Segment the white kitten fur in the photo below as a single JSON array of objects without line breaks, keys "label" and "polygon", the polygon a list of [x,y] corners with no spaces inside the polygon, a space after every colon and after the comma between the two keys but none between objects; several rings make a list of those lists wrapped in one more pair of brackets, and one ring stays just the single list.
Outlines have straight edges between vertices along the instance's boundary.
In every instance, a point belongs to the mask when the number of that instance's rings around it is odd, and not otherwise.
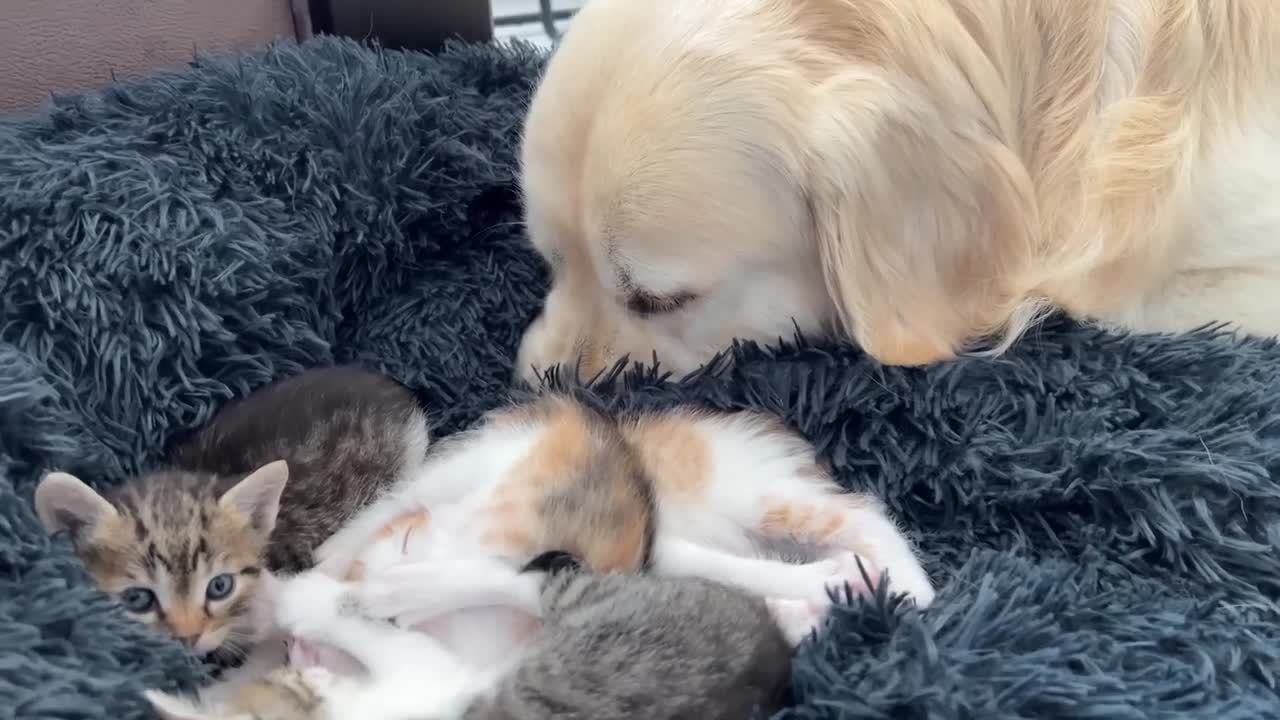
[{"label": "white kitten fur", "polygon": [[295,578],[282,589],[276,616],[282,630],[294,637],[333,646],[350,654],[368,669],[368,677],[335,675],[322,668],[307,668],[314,676],[307,682],[326,699],[326,717],[341,720],[358,717],[373,720],[444,720],[461,717],[466,708],[496,679],[496,674],[480,672],[463,664],[428,635],[363,617],[349,586],[314,571]]},{"label": "white kitten fur", "polygon": [[[321,701],[313,708],[299,708],[295,716],[325,720],[457,720],[475,700],[494,685],[498,674],[479,670],[460,662],[428,635],[363,616],[350,586],[318,572],[309,572],[281,583],[275,605],[275,619],[280,631],[293,638],[348,654],[363,666],[364,672],[343,674],[315,665],[293,668],[300,671],[297,680]],[[230,700],[246,681],[257,680],[267,673],[267,654],[255,655],[235,680],[221,683],[206,691],[194,702],[155,692],[147,692],[148,698],[167,720],[248,720]]]},{"label": "white kitten fur", "polygon": [[[296,711],[291,717],[325,720],[452,720],[462,717],[469,706],[497,687],[498,680],[520,662],[525,646],[521,638],[500,629],[488,632],[505,650],[486,666],[466,662],[429,634],[415,629],[445,619],[452,624],[458,613],[479,607],[535,618],[542,617],[542,573],[522,573],[490,557],[393,564],[357,583],[345,583],[315,571],[270,584],[273,632],[292,639],[291,665],[298,673],[291,681],[304,686],[320,702],[284,701]],[[232,670],[224,680],[201,691],[195,701],[149,691],[147,697],[166,720],[250,720],[236,696],[250,684],[279,669],[284,659],[281,642],[262,642],[242,667]],[[805,600],[777,598],[767,601],[769,609],[791,643],[799,644],[821,620],[824,607]],[[337,672],[325,664],[338,656],[349,658],[356,666]]]},{"label": "white kitten fur", "polygon": [[[541,618],[543,610],[540,598],[543,577],[538,573],[520,573],[496,562],[483,563],[438,561],[403,563],[390,567],[360,584],[356,591],[361,607],[372,617],[396,618],[400,624],[416,626],[467,607],[479,606],[508,608],[515,613]],[[819,625],[825,613],[825,605],[792,598],[768,598],[765,603],[791,645],[798,645]],[[520,642],[508,639],[511,647],[502,665],[508,667],[519,658]]]}]

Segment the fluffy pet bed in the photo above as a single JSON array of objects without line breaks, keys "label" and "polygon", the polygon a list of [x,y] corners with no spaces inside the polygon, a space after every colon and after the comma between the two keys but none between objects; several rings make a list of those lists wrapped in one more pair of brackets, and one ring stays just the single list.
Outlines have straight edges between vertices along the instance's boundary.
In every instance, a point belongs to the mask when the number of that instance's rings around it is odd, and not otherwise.
[{"label": "fluffy pet bed", "polygon": [[[0,123],[0,718],[133,718],[149,714],[135,694],[146,686],[178,687],[197,675],[179,646],[140,629],[92,587],[63,542],[46,539],[30,509],[31,490],[42,471],[56,466],[109,485],[150,464],[173,433],[197,425],[226,400],[306,367],[354,361],[379,365],[421,392],[447,434],[507,398],[514,350],[546,287],[540,263],[523,244],[512,168],[521,115],[542,60],[529,48],[455,47],[437,56],[374,52],[343,41],[320,40],[249,55],[198,59],[190,68],[88,97],[60,99],[50,113]],[[600,384],[599,393],[623,407],[690,401],[718,408],[761,408],[779,413],[816,442],[846,485],[878,492],[904,521],[943,590],[928,612],[905,611],[884,600],[839,609],[830,630],[798,657],[792,718],[1278,718],[1280,554],[1280,350],[1272,342],[1231,340],[1208,332],[1184,338],[1117,337],[1059,322],[1040,329],[1000,361],[963,361],[925,370],[880,368],[847,343],[786,339],[773,347],[735,347],[732,369],[670,384],[650,370],[631,371]]]}]

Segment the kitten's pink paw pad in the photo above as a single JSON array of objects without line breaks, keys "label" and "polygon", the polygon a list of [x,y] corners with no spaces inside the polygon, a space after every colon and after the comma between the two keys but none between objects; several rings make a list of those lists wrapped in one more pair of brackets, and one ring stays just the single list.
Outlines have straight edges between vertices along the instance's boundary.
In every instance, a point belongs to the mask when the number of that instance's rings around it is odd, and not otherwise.
[{"label": "kitten's pink paw pad", "polygon": [[295,637],[288,642],[288,652],[289,664],[296,669],[303,670],[320,665],[319,653],[312,642]]},{"label": "kitten's pink paw pad", "polygon": [[767,598],[766,603],[771,614],[792,647],[799,645],[817,628],[825,616],[829,604],[807,600],[788,598]]},{"label": "kitten's pink paw pad", "polygon": [[296,669],[303,670],[321,669],[332,675],[341,675],[348,676],[358,674],[364,670],[363,666],[349,654],[329,645],[300,638],[295,638],[290,641],[289,650],[289,664]]}]

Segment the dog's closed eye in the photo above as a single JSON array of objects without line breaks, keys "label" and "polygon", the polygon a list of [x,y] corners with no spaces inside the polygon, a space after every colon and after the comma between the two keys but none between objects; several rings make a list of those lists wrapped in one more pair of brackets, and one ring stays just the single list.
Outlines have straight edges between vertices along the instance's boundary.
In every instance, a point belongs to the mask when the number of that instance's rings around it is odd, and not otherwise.
[{"label": "dog's closed eye", "polygon": [[654,315],[670,313],[678,310],[697,299],[696,293],[688,292],[680,292],[669,295],[656,295],[643,291],[633,291],[628,295],[626,303],[628,310],[643,317]]}]

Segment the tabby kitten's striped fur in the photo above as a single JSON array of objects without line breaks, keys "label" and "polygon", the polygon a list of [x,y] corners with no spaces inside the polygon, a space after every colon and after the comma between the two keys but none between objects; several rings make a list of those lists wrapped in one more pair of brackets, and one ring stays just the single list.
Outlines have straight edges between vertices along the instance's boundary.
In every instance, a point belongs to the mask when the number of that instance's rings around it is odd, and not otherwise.
[{"label": "tabby kitten's striped fur", "polygon": [[255,641],[254,603],[256,587],[265,571],[295,572],[310,567],[314,549],[392,483],[414,471],[424,459],[428,440],[426,420],[410,390],[382,374],[354,367],[315,369],[263,388],[227,406],[173,451],[164,467],[99,494],[72,475],[56,472],[47,475],[36,490],[36,510],[48,532],[67,532],[75,550],[101,589],[114,595],[135,618],[162,628],[200,653],[241,654]]}]

